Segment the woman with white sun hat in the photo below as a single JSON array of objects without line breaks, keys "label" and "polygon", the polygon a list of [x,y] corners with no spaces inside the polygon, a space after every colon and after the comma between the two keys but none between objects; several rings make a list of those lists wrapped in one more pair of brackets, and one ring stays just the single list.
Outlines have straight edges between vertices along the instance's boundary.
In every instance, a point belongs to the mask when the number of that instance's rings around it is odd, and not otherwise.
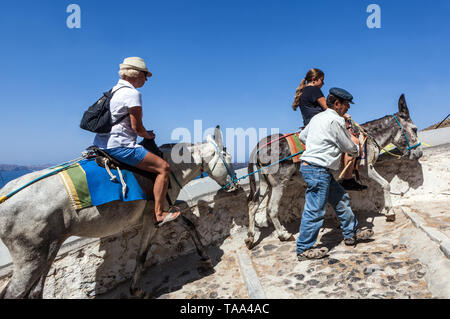
[{"label": "woman with white sun hat", "polygon": [[153,190],[155,201],[155,210],[157,225],[160,226],[177,218],[181,212],[171,212],[163,211],[164,203],[167,192],[170,169],[169,164],[163,159],[147,150],[137,143],[137,137],[139,136],[145,139],[154,139],[155,136],[152,131],[147,131],[144,126],[142,120],[143,115],[142,98],[141,94],[137,89],[143,87],[147,80],[152,74],[148,69],[144,60],[139,57],[127,57],[120,66],[119,74],[121,78],[112,90],[114,94],[110,102],[110,109],[113,123],[119,120],[112,128],[110,133],[102,134],[97,134],[94,141],[94,145],[104,150],[111,156],[119,161],[146,171],[149,171],[157,174]]}]

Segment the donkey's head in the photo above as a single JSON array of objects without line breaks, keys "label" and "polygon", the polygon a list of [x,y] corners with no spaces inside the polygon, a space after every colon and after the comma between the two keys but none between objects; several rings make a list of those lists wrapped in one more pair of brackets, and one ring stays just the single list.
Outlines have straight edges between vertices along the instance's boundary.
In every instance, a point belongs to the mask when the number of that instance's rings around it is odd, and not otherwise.
[{"label": "donkey's head", "polygon": [[225,147],[224,149],[220,126],[216,126],[214,134],[214,137],[208,136],[206,148],[203,152],[204,153],[204,159],[203,170],[214,180],[228,192],[235,191],[239,187],[234,180],[235,174],[232,164],[232,159],[231,155],[227,153]]},{"label": "donkey's head", "polygon": [[423,155],[418,138],[417,133],[418,129],[416,125],[412,122],[406,102],[404,94],[402,94],[399,100],[398,106],[400,111],[394,115],[397,120],[396,127],[398,130],[394,138],[393,144],[402,152],[405,157],[409,157],[411,160],[418,159]]}]

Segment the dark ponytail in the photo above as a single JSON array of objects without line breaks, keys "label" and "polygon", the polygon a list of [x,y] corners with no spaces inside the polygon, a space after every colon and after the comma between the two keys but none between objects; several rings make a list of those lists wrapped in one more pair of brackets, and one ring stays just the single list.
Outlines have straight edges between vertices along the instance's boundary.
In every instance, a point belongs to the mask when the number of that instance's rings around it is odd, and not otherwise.
[{"label": "dark ponytail", "polygon": [[301,97],[303,93],[304,88],[305,88],[307,83],[318,80],[322,78],[324,78],[324,72],[319,69],[315,68],[312,68],[314,69],[309,70],[305,77],[302,80],[296,91],[294,98],[294,103],[293,101],[292,107],[295,112],[298,107],[299,107]]}]

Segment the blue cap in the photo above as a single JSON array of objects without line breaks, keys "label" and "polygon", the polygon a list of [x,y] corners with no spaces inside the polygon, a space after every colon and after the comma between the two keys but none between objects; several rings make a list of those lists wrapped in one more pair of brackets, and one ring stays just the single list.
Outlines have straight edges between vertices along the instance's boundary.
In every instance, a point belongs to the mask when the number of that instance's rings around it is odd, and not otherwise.
[{"label": "blue cap", "polygon": [[347,91],[341,88],[331,88],[329,92],[331,94],[344,100],[350,102],[348,103],[354,104],[353,100],[353,96]]}]

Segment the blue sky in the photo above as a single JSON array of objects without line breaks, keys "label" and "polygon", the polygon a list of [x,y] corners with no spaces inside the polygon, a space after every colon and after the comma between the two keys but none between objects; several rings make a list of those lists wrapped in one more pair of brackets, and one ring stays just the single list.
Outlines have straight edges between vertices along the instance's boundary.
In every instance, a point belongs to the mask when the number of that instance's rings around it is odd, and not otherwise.
[{"label": "blue sky", "polygon": [[[23,164],[59,163],[78,157],[93,141],[93,134],[81,130],[78,125],[84,110],[116,83],[119,63],[127,56],[140,56],[146,60],[153,76],[142,89],[144,108],[144,125],[156,132],[158,144],[173,142],[170,138],[173,130],[181,126],[193,131],[194,120],[202,120],[204,129],[220,124],[222,128],[279,128],[281,132],[295,132],[302,123],[300,113],[294,113],[290,107],[298,82],[311,67],[318,67],[326,72],[324,94],[333,86],[347,88],[355,97],[356,104],[348,111],[356,121],[362,123],[396,112],[399,95],[405,93],[413,121],[422,129],[443,119],[449,112],[450,89],[449,34],[450,1],[376,0],[269,1],[265,0],[215,1],[198,0],[180,1],[60,1],[9,1],[0,7],[1,119],[0,132],[1,140],[0,163]],[[67,5],[77,3],[81,9],[81,29],[69,29],[66,25]],[[366,7],[373,2],[381,7],[381,29],[368,29]]]}]

